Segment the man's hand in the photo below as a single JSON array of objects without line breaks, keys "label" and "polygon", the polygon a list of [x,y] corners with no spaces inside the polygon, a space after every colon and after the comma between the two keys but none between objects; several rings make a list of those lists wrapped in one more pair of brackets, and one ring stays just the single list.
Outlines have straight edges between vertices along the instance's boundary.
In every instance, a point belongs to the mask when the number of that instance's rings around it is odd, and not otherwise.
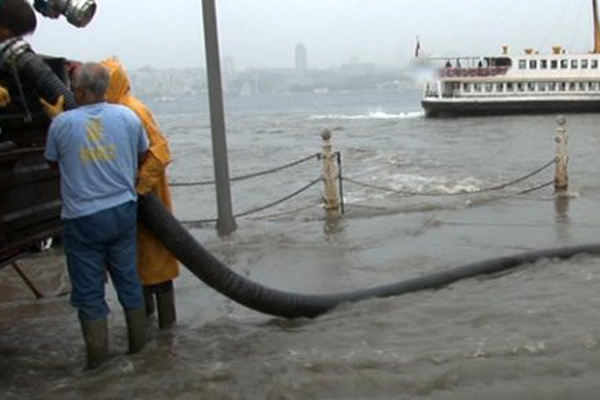
[{"label": "man's hand", "polygon": [[0,107],[6,107],[10,102],[10,95],[8,91],[8,90],[1,86],[0,87]]},{"label": "man's hand", "polygon": [[63,112],[64,112],[64,96],[62,95],[58,97],[56,104],[52,105],[42,98],[39,99],[43,109],[49,118],[52,119]]}]

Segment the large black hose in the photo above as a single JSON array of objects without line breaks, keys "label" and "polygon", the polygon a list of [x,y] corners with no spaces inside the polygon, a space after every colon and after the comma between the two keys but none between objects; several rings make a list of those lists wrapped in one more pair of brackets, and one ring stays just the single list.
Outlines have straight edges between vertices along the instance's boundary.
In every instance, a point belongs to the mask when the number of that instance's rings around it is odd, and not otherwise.
[{"label": "large black hose", "polygon": [[55,104],[60,96],[64,96],[64,109],[68,110],[76,108],[77,104],[72,93],[58,77],[54,72],[43,60],[40,56],[32,52],[25,52],[16,58],[16,66],[21,74],[29,81],[33,83],[36,89],[41,93],[42,97],[51,104]]},{"label": "large black hose", "polygon": [[44,59],[34,52],[26,41],[20,38],[17,38],[6,41],[0,45],[0,64],[14,68],[18,71],[20,75],[33,85],[45,100],[54,105],[60,96],[64,96],[64,110],[76,109],[77,105],[73,94],[65,84],[54,72],[44,60]]},{"label": "large black hose", "polygon": [[152,195],[146,195],[139,198],[139,218],[175,256],[189,270],[208,285],[235,301],[252,309],[268,314],[287,318],[308,317],[316,317],[343,303],[373,298],[394,296],[427,289],[436,289],[466,278],[505,271],[544,258],[568,258],[581,253],[600,254],[600,244],[593,244],[547,249],[529,252],[472,263],[400,282],[368,289],[327,295],[312,295],[284,292],[266,287],[237,274],[204,249],[162,204],[159,199]]}]

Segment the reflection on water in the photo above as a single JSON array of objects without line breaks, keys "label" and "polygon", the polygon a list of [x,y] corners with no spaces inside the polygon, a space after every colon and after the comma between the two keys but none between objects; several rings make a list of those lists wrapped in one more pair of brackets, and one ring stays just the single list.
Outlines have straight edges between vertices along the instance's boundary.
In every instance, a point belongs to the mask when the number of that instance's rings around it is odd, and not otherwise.
[{"label": "reflection on water", "polygon": [[557,239],[561,242],[569,243],[570,236],[569,238],[570,225],[570,219],[568,213],[569,209],[570,197],[566,195],[557,195],[555,199],[556,225]]},{"label": "reflection on water", "polygon": [[[112,287],[108,286],[112,361],[99,371],[83,374],[84,350],[76,317],[65,296],[56,296],[68,289],[62,252],[58,246],[19,263],[45,297],[37,301],[12,268],[0,270],[0,392],[2,399],[103,399],[126,398],[165,399],[482,399],[594,399],[600,388],[600,330],[598,326],[600,258],[581,255],[569,261],[543,260],[509,274],[463,281],[444,289],[342,306],[319,319],[286,321],[254,312],[232,302],[201,283],[184,268],[176,284],[179,324],[171,331],[161,332],[151,323],[148,346],[140,355],[125,356],[127,344],[124,318]],[[318,203],[322,189],[319,185],[275,209],[237,220],[239,227],[233,236],[221,240],[211,225],[191,230],[195,237],[236,272],[270,287],[292,292],[324,294],[382,285],[469,262],[540,248],[594,242],[600,232],[597,134],[597,115],[569,116],[571,189],[578,197],[555,197],[551,187],[522,196],[478,202],[471,197],[406,197],[345,183],[346,214],[327,214]],[[555,119],[551,116],[532,116],[437,120],[421,118],[380,118],[382,114],[397,115],[418,111],[415,94],[376,94],[327,96],[257,100],[246,108],[240,99],[228,112],[232,175],[265,169],[320,151],[320,131],[335,126],[333,144],[342,154],[345,176],[377,185],[415,191],[487,187],[503,183],[537,168],[553,157]],[[204,111],[158,111],[160,125],[168,133],[175,160],[169,172],[173,181],[211,180],[212,168],[208,119]],[[320,164],[311,164],[233,186],[234,211],[250,209],[288,194],[320,174]],[[180,219],[206,219],[215,216],[213,188],[206,186],[173,189],[175,212]],[[530,185],[553,179],[547,173]],[[337,119],[338,115],[363,117]]]}]

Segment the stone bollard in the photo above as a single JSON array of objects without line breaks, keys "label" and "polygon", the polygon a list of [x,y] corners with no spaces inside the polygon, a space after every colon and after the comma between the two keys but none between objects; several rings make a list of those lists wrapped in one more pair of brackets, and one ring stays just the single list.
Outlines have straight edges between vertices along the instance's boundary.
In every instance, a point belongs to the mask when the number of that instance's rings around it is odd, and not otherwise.
[{"label": "stone bollard", "polygon": [[338,210],[340,206],[340,200],[338,194],[337,183],[336,183],[338,176],[336,156],[332,150],[331,139],[331,132],[326,129],[322,132],[321,136],[323,140],[322,151],[321,157],[322,161],[323,176],[325,188],[324,200],[326,210]]},{"label": "stone bollard", "polygon": [[567,153],[568,137],[566,133],[566,120],[564,116],[558,116],[557,121],[558,125],[555,139],[556,145],[556,161],[554,185],[555,191],[556,194],[563,195],[567,193],[568,187],[568,178],[567,167],[569,158]]}]

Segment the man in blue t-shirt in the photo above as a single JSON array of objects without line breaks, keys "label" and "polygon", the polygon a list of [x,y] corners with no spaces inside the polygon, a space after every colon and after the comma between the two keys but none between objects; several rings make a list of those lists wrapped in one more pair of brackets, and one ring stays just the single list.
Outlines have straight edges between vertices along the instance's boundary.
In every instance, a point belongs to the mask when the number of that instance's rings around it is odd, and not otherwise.
[{"label": "man in blue t-shirt", "polygon": [[105,97],[109,80],[108,70],[98,63],[86,63],[79,68],[73,79],[74,95],[80,107],[60,114],[51,123],[46,144],[45,157],[50,163],[58,164],[61,178],[62,215],[64,226],[64,245],[68,269],[72,285],[71,304],[77,308],[87,350],[88,368],[95,368],[108,358],[108,338],[107,317],[109,310],[105,300],[104,283],[107,269],[126,315],[130,354],[139,351],[145,344],[145,314],[142,287],[136,271],[136,172],[148,146],[145,132],[137,116],[126,107],[105,103]]}]

